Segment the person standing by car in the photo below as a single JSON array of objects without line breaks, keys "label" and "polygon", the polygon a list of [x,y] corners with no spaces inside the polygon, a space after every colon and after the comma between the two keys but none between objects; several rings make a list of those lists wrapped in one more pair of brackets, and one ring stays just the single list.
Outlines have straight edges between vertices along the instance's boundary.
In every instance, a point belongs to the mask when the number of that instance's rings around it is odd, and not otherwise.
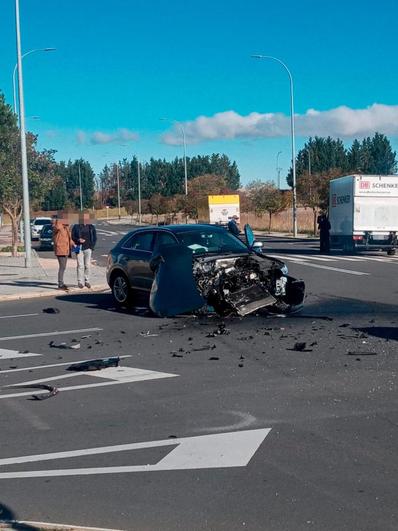
[{"label": "person standing by car", "polygon": [[228,230],[234,235],[239,237],[240,231],[238,224],[239,217],[236,215],[234,215],[230,220],[228,223]]},{"label": "person standing by car", "polygon": [[81,288],[86,287],[91,288],[90,280],[91,260],[92,253],[95,247],[97,239],[96,230],[94,225],[90,223],[90,215],[87,213],[83,213],[79,218],[79,224],[74,225],[72,231],[72,239],[76,247],[74,250],[77,262],[77,273],[78,287]]},{"label": "person standing by car", "polygon": [[53,228],[53,232],[54,252],[57,258],[59,266],[58,273],[58,288],[67,291],[68,287],[64,283],[64,274],[66,269],[68,257],[70,256],[72,244],[69,225],[68,224],[68,220],[63,217],[59,218],[55,218],[52,220]]},{"label": "person standing by car", "polygon": [[327,216],[326,213],[322,213],[318,218],[318,226],[320,233],[320,253],[330,253],[330,233],[331,225]]}]

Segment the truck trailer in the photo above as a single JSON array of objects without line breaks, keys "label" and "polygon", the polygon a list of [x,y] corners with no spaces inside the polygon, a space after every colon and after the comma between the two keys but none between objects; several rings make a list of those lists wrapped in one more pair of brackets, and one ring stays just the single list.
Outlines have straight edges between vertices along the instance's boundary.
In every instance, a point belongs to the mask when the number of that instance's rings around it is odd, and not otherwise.
[{"label": "truck trailer", "polygon": [[329,220],[331,225],[330,236],[330,246],[334,249],[341,249],[345,252],[350,253],[360,250],[386,250],[388,254],[394,254],[397,247],[398,223],[398,175],[351,175],[338,178],[330,181],[329,210]]}]

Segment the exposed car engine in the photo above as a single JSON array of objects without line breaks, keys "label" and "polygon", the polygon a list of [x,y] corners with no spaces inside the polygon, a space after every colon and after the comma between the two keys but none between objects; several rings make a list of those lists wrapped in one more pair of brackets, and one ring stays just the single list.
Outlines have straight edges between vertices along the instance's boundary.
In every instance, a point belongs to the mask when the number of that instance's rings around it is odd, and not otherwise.
[{"label": "exposed car engine", "polygon": [[198,289],[209,305],[213,306],[216,312],[223,315],[233,313],[243,316],[266,306],[274,305],[279,297],[284,297],[286,293],[287,277],[283,275],[279,263],[273,259],[260,258],[255,255],[216,259],[207,257],[194,260],[193,273]]}]

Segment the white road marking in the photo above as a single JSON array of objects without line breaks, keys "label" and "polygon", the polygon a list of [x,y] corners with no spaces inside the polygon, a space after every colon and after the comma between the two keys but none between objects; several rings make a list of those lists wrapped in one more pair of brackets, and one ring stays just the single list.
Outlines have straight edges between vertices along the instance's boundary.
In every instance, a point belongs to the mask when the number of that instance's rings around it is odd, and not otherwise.
[{"label": "white road marking", "polygon": [[12,315],[0,316],[0,319],[14,318],[25,317],[37,316],[40,314],[38,313],[29,313],[31,314],[26,314]]},{"label": "white road marking", "polygon": [[[37,366],[14,369],[3,370],[0,372],[0,376],[5,373],[13,373],[23,371],[28,371],[46,368],[50,368],[62,366],[68,366],[78,362],[83,362],[90,361],[95,358],[89,358],[91,359],[74,361],[65,362],[54,364],[43,365]],[[130,355],[121,355],[123,356],[118,356],[120,359],[129,358],[132,356]]]},{"label": "white road marking", "polygon": [[74,330],[60,331],[40,333],[15,336],[0,337],[0,341],[4,341],[18,339],[25,339],[39,337],[55,336],[62,335],[75,334],[85,332],[90,332],[101,331],[104,329],[95,327],[95,328],[78,329]]},{"label": "white road marking", "polygon": [[23,529],[22,525],[23,526],[31,526],[37,527],[41,529],[59,529],[68,530],[70,529],[74,531],[122,531],[115,529],[95,528],[91,527],[84,527],[72,525],[59,524],[59,523],[40,522],[34,521],[19,520],[17,521],[13,521],[13,524],[16,524],[15,528],[18,529],[18,528]]},{"label": "white road marking", "polygon": [[274,257],[286,261],[290,261],[304,266],[333,271],[341,273],[350,274],[360,276],[364,275],[369,277],[370,273],[363,272],[350,270],[317,264],[313,264],[308,261],[309,260],[304,258],[290,257],[286,257],[279,255],[271,255]]},{"label": "white road marking", "polygon": [[52,460],[104,454],[141,449],[160,447],[175,446],[171,451],[156,464],[148,465],[98,467],[69,469],[38,470],[0,473],[0,479],[73,476],[107,474],[141,472],[202,469],[240,467],[247,466],[255,453],[271,430],[270,428],[259,429],[163,440],[84,449],[78,450],[0,459],[0,466],[47,461]]},{"label": "white road marking", "polygon": [[[12,387],[27,385],[34,383],[39,383],[82,375],[99,378],[111,379],[112,381],[63,387],[58,388],[59,392],[63,391],[78,390],[99,387],[124,384],[156,379],[168,378],[179,376],[176,374],[159,372],[128,367],[118,367],[114,368],[110,367],[99,371],[78,372],[61,376],[57,376],[28,382],[21,382],[17,384],[13,384]],[[23,392],[7,394],[1,394],[0,399],[11,398],[15,398],[32,395],[31,391],[29,392]],[[38,391],[34,394],[44,394],[49,391]]]},{"label": "white road marking", "polygon": [[118,235],[118,233],[114,231],[106,230],[102,229],[98,229],[97,232],[99,234],[107,236],[114,236]]},{"label": "white road marking", "polygon": [[[18,351],[5,349],[0,349],[0,360],[18,358],[34,357],[41,356],[41,354],[31,353],[23,353]],[[0,374],[4,372],[8,372],[6,371],[1,371],[1,373]]]}]

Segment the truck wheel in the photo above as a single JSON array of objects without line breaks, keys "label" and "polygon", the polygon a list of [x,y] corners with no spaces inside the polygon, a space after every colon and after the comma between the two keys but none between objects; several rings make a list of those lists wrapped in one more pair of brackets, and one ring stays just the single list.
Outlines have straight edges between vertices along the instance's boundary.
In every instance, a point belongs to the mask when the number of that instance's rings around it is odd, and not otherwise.
[{"label": "truck wheel", "polygon": [[387,251],[387,255],[391,256],[396,254],[396,250],[395,249],[391,249]]}]

